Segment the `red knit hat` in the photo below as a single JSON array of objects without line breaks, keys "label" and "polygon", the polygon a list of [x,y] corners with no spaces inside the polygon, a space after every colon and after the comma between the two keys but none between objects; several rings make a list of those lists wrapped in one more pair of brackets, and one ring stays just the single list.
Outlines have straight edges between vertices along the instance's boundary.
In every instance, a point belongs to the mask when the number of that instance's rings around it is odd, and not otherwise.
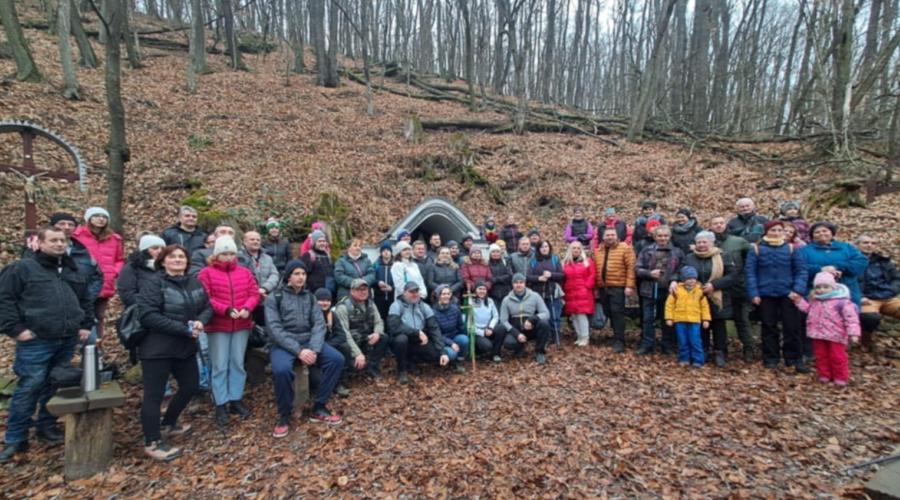
[{"label": "red knit hat", "polygon": [[657,219],[652,219],[647,222],[645,226],[647,234],[648,233],[652,233],[654,229],[662,225],[660,221]]},{"label": "red knit hat", "polygon": [[780,220],[772,220],[770,221],[765,223],[764,226],[764,232],[766,233],[773,227],[778,226],[782,227],[783,230],[784,228],[784,223]]}]

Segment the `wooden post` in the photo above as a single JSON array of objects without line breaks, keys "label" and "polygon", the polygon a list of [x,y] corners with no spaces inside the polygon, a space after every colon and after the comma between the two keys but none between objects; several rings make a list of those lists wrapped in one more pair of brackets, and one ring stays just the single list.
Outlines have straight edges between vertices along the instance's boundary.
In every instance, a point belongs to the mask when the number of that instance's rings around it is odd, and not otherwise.
[{"label": "wooden post", "polygon": [[66,414],[65,419],[65,456],[64,475],[67,480],[72,480],[85,478],[106,470],[112,458],[113,449],[112,422],[113,408],[105,408],[96,410],[89,410],[83,413]]},{"label": "wooden post", "polygon": [[310,399],[309,378],[309,371],[307,367],[301,363],[298,363],[294,368],[294,400],[293,404],[294,408],[300,408]]}]

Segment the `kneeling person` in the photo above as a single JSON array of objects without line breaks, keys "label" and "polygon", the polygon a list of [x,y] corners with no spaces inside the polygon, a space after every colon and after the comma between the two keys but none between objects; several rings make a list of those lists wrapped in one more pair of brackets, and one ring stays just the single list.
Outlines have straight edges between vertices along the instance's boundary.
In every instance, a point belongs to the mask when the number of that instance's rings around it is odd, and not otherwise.
[{"label": "kneeling person", "polygon": [[512,348],[517,355],[523,353],[526,342],[530,340],[535,340],[536,360],[538,364],[545,364],[545,349],[550,330],[549,320],[550,314],[543,299],[537,294],[526,287],[526,277],[520,273],[516,273],[512,278],[513,289],[502,302],[500,310],[500,324],[507,333],[504,342],[507,347]]},{"label": "kneeling person", "polygon": [[369,294],[369,287],[364,279],[357,278],[352,281],[349,296],[341,299],[333,311],[335,332],[344,335],[345,341],[344,345],[346,349],[343,353],[347,361],[348,366],[359,371],[364,370],[369,375],[375,377],[380,375],[380,366],[389,342],[384,330],[384,324],[372,299]]},{"label": "kneeling person", "polygon": [[388,331],[391,337],[391,349],[397,360],[398,379],[401,384],[409,383],[407,371],[411,363],[418,361],[438,362],[441,367],[449,364],[449,358],[444,351],[444,342],[432,309],[422,301],[419,295],[419,285],[413,281],[409,281],[404,286],[402,295],[392,304],[389,310],[387,322]]},{"label": "kneeling person", "polygon": [[315,396],[311,421],[338,425],[342,420],[339,415],[333,415],[326,406],[339,380],[345,361],[341,353],[325,343],[326,329],[324,317],[312,293],[305,289],[307,274],[305,264],[298,260],[292,260],[285,267],[284,286],[268,297],[265,302],[266,320],[271,344],[270,355],[276,400],[280,419],[272,432],[274,437],[284,437],[288,433],[294,398],[294,364],[298,360],[308,367],[318,366],[322,372],[322,377]]}]

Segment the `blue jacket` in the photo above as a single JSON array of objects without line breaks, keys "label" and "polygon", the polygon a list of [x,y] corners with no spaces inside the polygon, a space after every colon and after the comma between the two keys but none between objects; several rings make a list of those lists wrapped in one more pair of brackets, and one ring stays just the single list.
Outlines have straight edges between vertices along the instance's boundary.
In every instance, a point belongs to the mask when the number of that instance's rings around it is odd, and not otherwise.
[{"label": "blue jacket", "polygon": [[432,309],[442,335],[444,339],[445,345],[451,345],[454,341],[454,336],[466,334],[461,311],[459,307],[456,303],[452,302],[446,306],[438,304],[434,305]]},{"label": "blue jacket", "polygon": [[788,243],[777,247],[762,242],[753,246],[748,253],[745,267],[746,285],[748,298],[761,297],[785,297],[792,291],[800,295],[805,295],[807,290],[807,266],[801,251],[794,251]]},{"label": "blue jacket", "polygon": [[810,287],[815,276],[824,266],[833,266],[842,273],[839,283],[846,285],[850,291],[853,302],[859,307],[861,300],[860,278],[864,275],[869,262],[868,258],[852,244],[840,241],[833,241],[828,245],[823,245],[813,242],[805,246],[799,250],[807,264],[808,280]]}]

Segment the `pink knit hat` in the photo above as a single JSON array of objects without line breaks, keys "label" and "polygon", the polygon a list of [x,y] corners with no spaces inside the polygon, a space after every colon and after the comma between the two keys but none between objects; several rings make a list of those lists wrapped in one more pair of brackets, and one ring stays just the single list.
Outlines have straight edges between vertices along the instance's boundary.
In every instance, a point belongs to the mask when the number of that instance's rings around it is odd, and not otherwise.
[{"label": "pink knit hat", "polygon": [[831,287],[836,287],[836,282],[834,276],[828,272],[820,272],[815,275],[814,281],[814,286],[823,285],[827,285]]}]

